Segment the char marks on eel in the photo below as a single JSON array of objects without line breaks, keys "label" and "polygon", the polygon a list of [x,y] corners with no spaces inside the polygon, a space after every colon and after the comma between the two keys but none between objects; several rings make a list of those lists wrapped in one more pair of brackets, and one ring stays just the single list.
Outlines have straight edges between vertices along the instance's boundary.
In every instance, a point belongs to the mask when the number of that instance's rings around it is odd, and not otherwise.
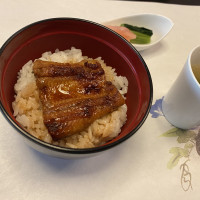
[{"label": "char marks on eel", "polygon": [[33,71],[36,78],[36,83],[39,90],[39,95],[42,106],[44,123],[52,137],[56,140],[79,132],[85,129],[96,120],[112,112],[125,103],[124,99],[117,89],[110,81],[106,81],[105,77],[105,73],[101,65],[97,60],[90,59],[88,60],[83,60],[77,63],[60,63],[48,61],[36,60],[33,66]]}]

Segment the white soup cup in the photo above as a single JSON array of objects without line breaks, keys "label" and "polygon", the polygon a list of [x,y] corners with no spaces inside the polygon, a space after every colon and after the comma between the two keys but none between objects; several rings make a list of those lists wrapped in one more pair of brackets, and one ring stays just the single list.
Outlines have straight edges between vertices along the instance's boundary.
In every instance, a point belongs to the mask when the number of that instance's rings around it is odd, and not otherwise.
[{"label": "white soup cup", "polygon": [[[184,66],[181,72],[176,80],[164,98],[162,103],[162,107],[163,113],[166,119],[173,125],[179,128],[184,129],[189,129],[194,128],[200,124],[200,84],[197,79],[200,77],[200,46],[193,49],[190,53]],[[195,71],[193,71],[193,67],[195,67]]]}]

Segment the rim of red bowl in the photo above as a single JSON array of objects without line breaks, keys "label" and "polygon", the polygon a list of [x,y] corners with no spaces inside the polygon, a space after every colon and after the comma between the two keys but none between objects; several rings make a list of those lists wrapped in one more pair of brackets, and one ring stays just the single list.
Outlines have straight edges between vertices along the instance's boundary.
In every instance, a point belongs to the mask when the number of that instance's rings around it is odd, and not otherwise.
[{"label": "rim of red bowl", "polygon": [[25,26],[17,31],[7,39],[0,49],[0,55],[1,55],[3,51],[13,38],[15,37],[23,31],[34,25],[45,22],[45,21],[58,20],[76,20],[84,22],[93,24],[99,26],[112,32],[122,39],[122,40],[130,46],[137,55],[143,64],[147,73],[149,80],[150,93],[149,100],[146,112],[145,112],[144,116],[138,125],[126,135],[123,137],[113,142],[110,142],[107,144],[91,148],[76,149],[74,148],[62,147],[45,142],[33,136],[29,133],[23,129],[11,118],[0,100],[0,110],[7,120],[20,134],[38,145],[51,150],[63,153],[72,154],[89,154],[104,151],[118,145],[123,142],[129,138],[135,133],[136,133],[143,124],[145,121],[149,113],[152,104],[153,96],[153,85],[151,76],[148,68],[144,60],[140,54],[133,45],[132,45],[125,39],[122,36],[103,25],[100,24],[89,20],[77,18],[63,17],[59,18],[51,18],[38,21],[37,21]]}]

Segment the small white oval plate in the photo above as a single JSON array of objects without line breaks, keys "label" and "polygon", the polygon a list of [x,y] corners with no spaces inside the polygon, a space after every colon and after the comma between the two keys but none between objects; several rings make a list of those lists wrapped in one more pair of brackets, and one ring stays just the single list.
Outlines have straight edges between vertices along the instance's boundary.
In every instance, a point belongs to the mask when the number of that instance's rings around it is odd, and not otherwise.
[{"label": "small white oval plate", "polygon": [[151,38],[151,42],[148,44],[131,44],[139,51],[141,51],[145,49],[149,48],[153,46],[162,40],[169,32],[172,28],[174,24],[170,19],[164,16],[153,14],[137,14],[139,15],[134,15],[116,19],[102,23],[104,25],[111,25],[118,26],[124,23],[130,24],[135,26],[144,27],[152,30],[153,32],[153,34]]}]

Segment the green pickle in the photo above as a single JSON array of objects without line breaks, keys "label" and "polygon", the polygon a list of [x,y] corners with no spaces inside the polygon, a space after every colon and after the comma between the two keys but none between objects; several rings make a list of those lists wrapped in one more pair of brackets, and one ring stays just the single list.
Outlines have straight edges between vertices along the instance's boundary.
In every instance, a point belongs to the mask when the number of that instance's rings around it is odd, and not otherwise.
[{"label": "green pickle", "polygon": [[131,39],[130,42],[134,44],[149,44],[151,41],[151,36],[153,35],[153,31],[149,29],[142,27],[133,26],[128,24],[122,24],[120,25],[129,29],[129,30],[133,32],[136,36],[136,38],[135,39]]}]

